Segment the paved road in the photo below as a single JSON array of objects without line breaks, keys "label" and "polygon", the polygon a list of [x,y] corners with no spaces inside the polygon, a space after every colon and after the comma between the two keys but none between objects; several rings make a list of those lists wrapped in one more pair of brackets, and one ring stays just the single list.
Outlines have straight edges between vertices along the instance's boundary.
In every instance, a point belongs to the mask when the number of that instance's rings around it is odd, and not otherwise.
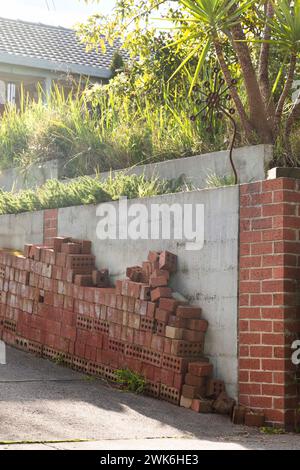
[{"label": "paved road", "polygon": [[198,414],[155,399],[122,392],[112,388],[100,380],[95,380],[50,362],[13,349],[8,348],[7,366],[0,366],[0,450],[25,449],[157,449],[300,449],[300,435],[286,434],[277,436],[261,434],[258,430],[232,425],[226,416]]}]

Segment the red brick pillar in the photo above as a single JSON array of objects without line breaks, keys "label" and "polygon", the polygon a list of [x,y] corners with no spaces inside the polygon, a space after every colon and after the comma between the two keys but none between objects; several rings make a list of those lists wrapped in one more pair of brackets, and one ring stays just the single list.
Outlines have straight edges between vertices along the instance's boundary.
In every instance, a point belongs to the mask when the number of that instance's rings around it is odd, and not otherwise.
[{"label": "red brick pillar", "polygon": [[239,311],[239,402],[251,409],[264,411],[268,422],[276,423],[288,427],[293,425],[298,401],[295,379],[295,368],[292,364],[291,357],[292,353],[291,346],[299,331],[300,313],[299,314],[300,248],[299,234],[300,224],[300,202],[299,181],[287,178],[280,178],[240,186],[240,256]]},{"label": "red brick pillar", "polygon": [[52,246],[52,242],[53,238],[57,236],[58,224],[58,209],[50,209],[48,210],[44,210],[44,214],[43,235],[43,243],[48,246]]}]

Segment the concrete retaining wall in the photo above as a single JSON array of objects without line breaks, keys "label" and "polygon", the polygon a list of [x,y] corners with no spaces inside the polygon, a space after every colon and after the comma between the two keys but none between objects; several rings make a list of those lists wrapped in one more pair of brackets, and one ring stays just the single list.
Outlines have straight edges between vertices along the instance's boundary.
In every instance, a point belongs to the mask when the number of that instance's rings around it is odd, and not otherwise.
[{"label": "concrete retaining wall", "polygon": [[[221,151],[190,157],[170,160],[155,164],[142,165],[124,170],[129,174],[144,174],[148,177],[156,176],[165,179],[175,179],[183,175],[187,182],[191,183],[195,188],[202,189],[207,187],[207,179],[210,175],[214,174],[220,177],[231,175],[232,171],[229,160],[228,151]],[[244,183],[262,180],[265,178],[265,170],[273,157],[273,147],[269,145],[258,145],[239,148],[234,150],[234,159],[240,182]],[[54,160],[45,163],[41,166],[32,166],[28,174],[24,176],[17,168],[3,171],[0,175],[0,188],[9,191],[13,190],[16,191],[25,188],[33,188],[42,184],[48,179],[53,178],[61,179],[62,175],[59,160]],[[100,175],[103,180],[110,176],[110,172],[104,172]]]},{"label": "concrete retaining wall", "polygon": [[[210,175],[216,175],[220,177],[228,176],[232,174],[232,169],[230,164],[228,151],[219,151],[186,158],[176,159],[154,164],[139,166],[126,170],[130,174],[144,174],[148,177],[155,176],[166,179],[175,179],[183,175],[187,182],[191,183],[195,188],[202,189],[207,188],[207,180]],[[266,170],[273,157],[273,147],[270,145],[257,145],[255,146],[248,146],[235,149],[233,156],[240,183],[245,183],[257,181],[265,179],[266,174]],[[101,178],[106,179],[111,173],[103,173]]]},{"label": "concrete retaining wall", "polygon": [[57,160],[46,162],[41,165],[32,165],[25,173],[21,170],[19,168],[15,168],[4,170],[0,173],[0,189],[7,191],[18,191],[22,189],[34,188],[43,184],[49,179],[55,178],[59,178],[59,164]]}]

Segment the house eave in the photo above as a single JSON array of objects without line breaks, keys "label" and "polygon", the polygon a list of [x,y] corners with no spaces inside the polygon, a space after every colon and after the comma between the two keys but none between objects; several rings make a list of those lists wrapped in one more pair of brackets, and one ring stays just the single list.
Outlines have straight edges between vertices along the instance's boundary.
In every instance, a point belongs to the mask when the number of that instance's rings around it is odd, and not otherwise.
[{"label": "house eave", "polygon": [[59,74],[58,73],[79,75],[97,78],[108,79],[111,77],[111,72],[108,68],[102,67],[87,66],[76,64],[71,64],[53,61],[49,61],[44,59],[39,59],[31,57],[18,55],[14,55],[6,53],[0,52],[0,63],[12,65],[29,67],[35,69],[44,70],[52,73]]}]

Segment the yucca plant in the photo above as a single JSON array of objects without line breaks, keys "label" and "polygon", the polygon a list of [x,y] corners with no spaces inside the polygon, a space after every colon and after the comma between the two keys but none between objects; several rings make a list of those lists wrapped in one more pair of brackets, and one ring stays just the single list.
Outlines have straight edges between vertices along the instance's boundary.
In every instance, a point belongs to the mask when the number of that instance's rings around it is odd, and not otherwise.
[{"label": "yucca plant", "polygon": [[[181,70],[185,69],[192,58],[199,57],[193,76],[187,70],[187,79],[190,83],[191,90],[209,57],[215,57],[229,86],[233,77],[233,70],[241,79],[241,83],[230,91],[236,107],[242,128],[251,142],[274,143],[287,122],[285,132],[287,138],[296,119],[300,118],[300,102],[293,107],[287,105],[300,51],[300,0],[178,0],[171,3],[170,9],[160,10],[162,19],[173,23],[173,46],[177,45],[178,49],[185,45],[186,55],[181,64],[174,70],[173,77]],[[101,20],[101,42],[105,39],[112,41],[121,36],[126,46],[135,53],[141,41],[139,37],[143,34],[149,34],[148,19],[153,11],[159,11],[162,4],[168,4],[168,1],[150,0],[117,0],[113,13],[109,18]],[[85,39],[92,37],[95,42],[100,39],[96,29],[97,19],[80,30]]]}]

